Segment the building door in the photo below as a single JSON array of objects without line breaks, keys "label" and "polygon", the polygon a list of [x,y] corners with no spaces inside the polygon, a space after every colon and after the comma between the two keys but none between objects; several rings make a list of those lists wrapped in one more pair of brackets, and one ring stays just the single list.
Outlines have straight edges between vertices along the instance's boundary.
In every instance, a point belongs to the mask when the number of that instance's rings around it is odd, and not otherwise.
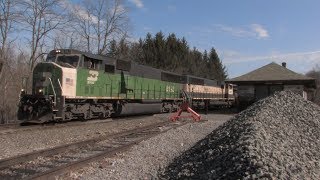
[{"label": "building door", "polygon": [[267,97],[274,94],[275,92],[282,91],[283,89],[283,85],[259,85],[255,86],[255,99],[256,101]]},{"label": "building door", "polygon": [[278,92],[283,90],[283,85],[270,85],[269,88],[269,95],[272,95],[276,92]]},{"label": "building door", "polygon": [[266,85],[258,85],[256,86],[255,87],[255,99],[256,101],[264,98],[268,96],[269,95],[268,86]]}]

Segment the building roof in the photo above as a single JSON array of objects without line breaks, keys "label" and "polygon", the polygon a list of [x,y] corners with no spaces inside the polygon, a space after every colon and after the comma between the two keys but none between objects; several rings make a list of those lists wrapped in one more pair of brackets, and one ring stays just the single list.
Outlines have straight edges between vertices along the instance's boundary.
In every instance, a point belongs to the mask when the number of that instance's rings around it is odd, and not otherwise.
[{"label": "building roof", "polygon": [[298,82],[305,84],[307,83],[308,84],[314,87],[315,85],[315,79],[301,74],[299,74],[284,67],[274,62],[271,63],[266,65],[262,67],[243,75],[238,77],[233,78],[229,80],[226,80],[226,82],[231,83],[237,84],[247,82],[245,83],[256,82],[287,82],[291,81]]}]

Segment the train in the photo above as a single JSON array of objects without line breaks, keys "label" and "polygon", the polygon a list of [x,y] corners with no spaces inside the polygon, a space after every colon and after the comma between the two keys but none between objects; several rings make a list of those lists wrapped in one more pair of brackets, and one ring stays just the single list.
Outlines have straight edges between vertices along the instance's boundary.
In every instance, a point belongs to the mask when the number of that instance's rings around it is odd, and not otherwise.
[{"label": "train", "polygon": [[140,64],[134,61],[127,61],[106,56],[93,54],[73,49],[57,49],[49,52],[45,61],[37,64],[34,69],[32,75],[32,92],[28,93],[26,86],[21,90],[17,116],[19,120],[24,122],[33,121],[40,122],[80,120],[99,119],[103,119],[114,116],[120,116],[134,114],[172,112],[177,111],[182,102],[185,101],[187,95],[195,108],[200,108],[206,106],[228,106],[234,104],[233,86],[230,84],[222,84],[217,81],[184,74],[184,75],[158,69],[148,66]]}]

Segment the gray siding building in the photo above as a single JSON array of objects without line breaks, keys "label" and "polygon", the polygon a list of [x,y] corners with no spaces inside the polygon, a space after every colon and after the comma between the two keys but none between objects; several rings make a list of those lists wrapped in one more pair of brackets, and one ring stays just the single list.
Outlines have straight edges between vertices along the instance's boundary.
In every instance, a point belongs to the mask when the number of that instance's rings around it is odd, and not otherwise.
[{"label": "gray siding building", "polygon": [[286,68],[286,63],[282,63],[282,65],[273,62],[253,71],[243,75],[226,81],[227,83],[231,83],[237,85],[237,102],[240,108],[243,109],[254,102],[273,94],[277,91],[288,90],[294,91],[302,96],[306,99],[311,99],[314,93],[316,87],[316,83],[315,79],[301,74],[299,74]]}]

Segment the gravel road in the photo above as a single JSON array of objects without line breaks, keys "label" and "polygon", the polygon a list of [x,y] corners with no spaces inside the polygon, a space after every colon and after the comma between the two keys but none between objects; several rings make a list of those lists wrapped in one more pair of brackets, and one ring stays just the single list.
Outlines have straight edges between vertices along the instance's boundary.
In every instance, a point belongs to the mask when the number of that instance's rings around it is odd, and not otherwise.
[{"label": "gravel road", "polygon": [[[76,172],[71,172],[68,178],[81,179],[148,179],[157,178],[159,169],[162,169],[168,165],[172,160],[183,152],[190,148],[198,141],[206,137],[212,131],[232,117],[232,115],[214,114],[210,114],[208,115],[203,115],[203,121],[197,122],[193,122],[189,120],[191,123],[167,132],[140,143],[131,148],[129,151],[119,154],[112,158],[106,158],[100,162],[91,163],[89,167],[83,169]],[[160,115],[164,117],[169,115]]]},{"label": "gravel road", "polygon": [[[68,177],[59,177],[62,179],[68,178],[75,179],[125,179],[140,179],[158,177],[158,168],[163,168],[171,162],[176,157],[194,145],[198,141],[202,139],[212,131],[232,117],[234,115],[214,114],[203,115],[201,122],[194,122],[189,119],[183,119],[180,121],[189,121],[191,123],[170,131],[146,141],[144,141],[135,146],[129,151],[117,155],[116,157],[103,159],[101,162],[91,163],[88,167],[81,169],[76,172],[70,172]],[[0,159],[27,153],[32,151],[50,148],[61,145],[89,139],[103,135],[111,134],[128,130],[158,122],[168,121],[170,114],[157,114],[157,115],[138,117],[130,117],[133,121],[123,121],[111,120],[111,122],[99,123],[84,123],[84,125],[70,126],[56,128],[28,130],[7,134],[0,134],[0,152],[1,150]]]},{"label": "gravel road", "polygon": [[169,121],[163,116],[158,118],[154,118],[158,115],[153,116],[130,117],[128,121],[119,120],[115,119],[110,122],[100,123],[94,123],[86,122],[82,125],[68,127],[68,126],[56,128],[44,129],[38,129],[30,131],[31,130],[7,134],[0,134],[0,159],[11,157],[19,154],[23,154],[34,151],[43,149],[50,148],[61,145],[80,141],[104,135],[125,131],[131,129],[148,125],[157,122]]}]

